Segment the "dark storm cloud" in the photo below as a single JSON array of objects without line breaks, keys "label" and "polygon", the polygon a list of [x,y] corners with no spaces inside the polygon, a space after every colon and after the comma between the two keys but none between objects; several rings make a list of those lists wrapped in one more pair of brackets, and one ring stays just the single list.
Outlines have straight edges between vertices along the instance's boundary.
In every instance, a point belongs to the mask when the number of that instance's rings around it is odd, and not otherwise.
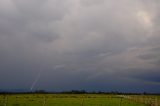
[{"label": "dark storm cloud", "polygon": [[[160,3],[155,0],[136,0],[132,1],[126,0],[119,1],[113,0],[54,0],[34,0],[30,1],[24,0],[1,0],[0,5],[0,81],[1,89],[13,88],[21,88],[30,89],[39,72],[42,72],[42,74],[36,83],[34,89],[62,90],[75,89],[100,90],[123,90],[124,86],[127,88],[123,91],[142,91],[144,90],[154,92],[159,92],[159,77],[160,73],[159,68],[160,55],[159,30],[160,26],[159,21],[159,13]],[[136,88],[138,89],[131,89],[131,86]]]}]

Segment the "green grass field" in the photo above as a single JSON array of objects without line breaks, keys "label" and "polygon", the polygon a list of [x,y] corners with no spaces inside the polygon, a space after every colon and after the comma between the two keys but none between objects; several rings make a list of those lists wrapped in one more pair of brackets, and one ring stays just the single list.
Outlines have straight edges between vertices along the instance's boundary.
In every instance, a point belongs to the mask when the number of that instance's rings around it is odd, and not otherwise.
[{"label": "green grass field", "polygon": [[[135,101],[124,98],[122,98],[119,96],[114,95],[90,94],[19,94],[15,95],[0,95],[0,106],[151,106],[148,104],[141,103],[139,102],[135,102]],[[138,98],[137,96],[136,98]]]}]

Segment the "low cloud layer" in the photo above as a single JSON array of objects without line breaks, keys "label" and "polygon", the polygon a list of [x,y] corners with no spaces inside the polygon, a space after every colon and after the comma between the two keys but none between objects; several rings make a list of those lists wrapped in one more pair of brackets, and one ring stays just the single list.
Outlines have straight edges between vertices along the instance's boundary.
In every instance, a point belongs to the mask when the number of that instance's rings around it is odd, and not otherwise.
[{"label": "low cloud layer", "polygon": [[47,0],[34,0],[30,1],[24,0],[1,0],[0,3],[0,85],[0,89],[29,89],[34,85],[33,89],[59,90],[58,91],[64,90],[77,89],[113,91],[112,90],[140,92],[146,91],[151,92],[160,92],[160,46],[160,23],[159,16],[160,2],[156,0],[123,0],[119,1],[115,0]]}]

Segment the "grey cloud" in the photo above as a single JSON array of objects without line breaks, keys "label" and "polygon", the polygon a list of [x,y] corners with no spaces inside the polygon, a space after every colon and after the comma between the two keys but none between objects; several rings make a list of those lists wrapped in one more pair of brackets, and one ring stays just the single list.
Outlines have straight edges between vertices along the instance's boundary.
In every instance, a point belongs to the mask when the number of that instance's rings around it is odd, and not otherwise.
[{"label": "grey cloud", "polygon": [[[54,90],[77,89],[100,90],[98,89],[109,90],[118,88],[122,90],[126,86],[126,91],[130,89],[131,83],[142,91],[144,90],[153,91],[158,91],[159,85],[142,84],[139,80],[159,82],[159,49],[160,45],[159,40],[159,4],[156,0],[150,1],[137,0],[131,1],[125,0],[119,1],[111,0],[107,1],[103,0],[87,0],[89,1],[81,0],[35,0],[31,1],[23,0],[1,0],[0,3],[0,76],[0,84],[5,86],[2,88],[16,88],[16,87],[28,89],[41,69],[43,72],[39,80],[35,86],[35,90],[39,88]],[[150,88],[149,86],[158,87],[156,90]],[[131,79],[126,82],[125,78]],[[140,79],[138,80],[132,80],[134,79]]]}]

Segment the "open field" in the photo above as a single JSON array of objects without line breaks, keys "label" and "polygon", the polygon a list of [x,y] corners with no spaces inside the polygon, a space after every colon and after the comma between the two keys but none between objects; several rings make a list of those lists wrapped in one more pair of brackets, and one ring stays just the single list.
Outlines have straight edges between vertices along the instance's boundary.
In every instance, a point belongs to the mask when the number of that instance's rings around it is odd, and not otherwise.
[{"label": "open field", "polygon": [[[13,95],[0,95],[0,106],[158,106],[160,98],[159,96],[133,96],[115,95],[96,94],[15,94]],[[156,103],[149,103],[155,101],[153,100],[157,100]],[[154,98],[155,98],[157,99],[153,99]],[[149,100],[150,99],[152,100]],[[147,101],[149,102],[146,102]]]}]

